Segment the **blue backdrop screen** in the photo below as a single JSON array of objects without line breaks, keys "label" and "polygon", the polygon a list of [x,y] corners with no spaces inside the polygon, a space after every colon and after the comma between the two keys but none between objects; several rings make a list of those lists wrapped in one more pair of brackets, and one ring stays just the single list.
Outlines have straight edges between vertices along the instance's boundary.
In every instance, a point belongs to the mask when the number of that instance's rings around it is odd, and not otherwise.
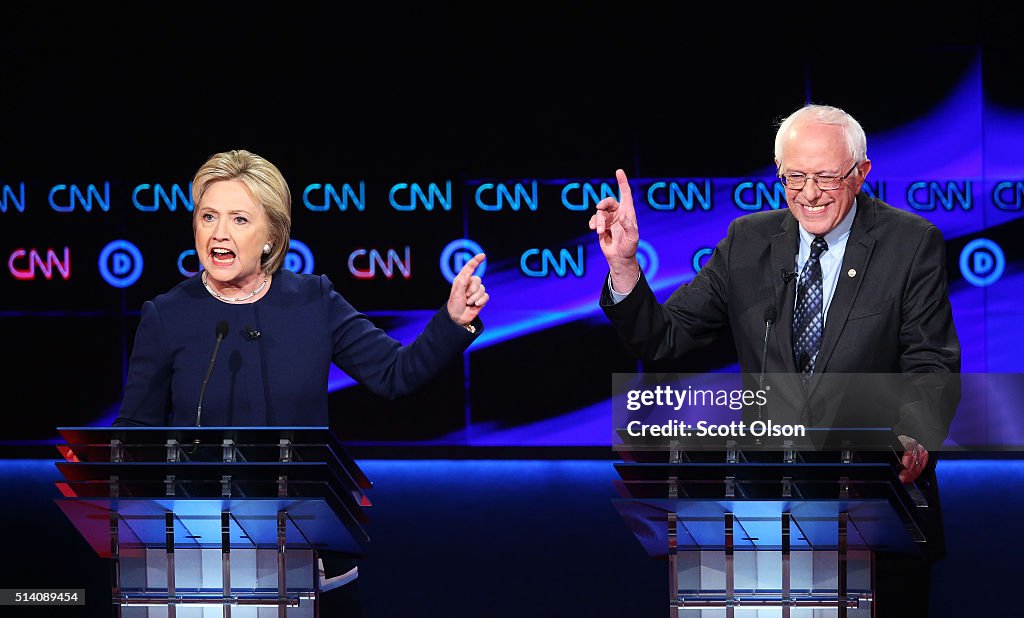
[{"label": "blue backdrop screen", "polygon": [[[192,238],[189,179],[208,155],[221,150],[244,147],[275,161],[288,179],[293,193],[293,235],[285,269],[328,275],[350,302],[400,341],[410,342],[445,300],[453,273],[478,250],[488,253],[483,276],[492,300],[483,313],[486,329],[464,358],[421,393],[393,403],[376,397],[335,368],[329,380],[332,422],[350,442],[481,445],[607,445],[611,436],[611,374],[644,368],[627,355],[596,305],[607,268],[587,223],[597,201],[617,194],[613,170],[622,166],[630,177],[641,229],[640,261],[661,300],[694,276],[735,217],[786,205],[772,162],[773,124],[805,102],[841,105],[863,123],[873,167],[863,191],[931,220],[945,234],[951,299],[966,373],[1022,371],[1021,219],[1024,203],[1024,101],[1014,60],[984,53],[977,45],[890,51],[875,66],[870,89],[838,79],[831,56],[804,58],[798,75],[780,74],[771,67],[747,67],[741,89],[732,69],[707,58],[704,97],[679,98],[644,86],[668,64],[654,55],[622,59],[636,87],[613,111],[560,67],[539,69],[527,91],[505,92],[469,64],[434,77],[438,101],[409,101],[401,88],[428,82],[416,66],[399,76],[361,70],[363,100],[299,101],[279,95],[218,122],[205,112],[209,102],[169,101],[139,77],[124,83],[111,79],[102,105],[65,109],[30,66],[17,77],[34,98],[14,103],[14,111],[40,123],[12,128],[10,150],[0,159],[0,325],[5,341],[3,376],[18,421],[8,428],[5,443],[50,442],[58,425],[108,424],[116,415],[141,303],[199,271]],[[679,372],[736,370],[728,335],[718,347],[676,365]],[[605,74],[597,59],[576,65],[595,84]],[[148,105],[115,106],[127,92],[137,92]],[[968,419],[958,418],[952,435],[975,436]],[[765,94],[751,101],[749,89]]]}]

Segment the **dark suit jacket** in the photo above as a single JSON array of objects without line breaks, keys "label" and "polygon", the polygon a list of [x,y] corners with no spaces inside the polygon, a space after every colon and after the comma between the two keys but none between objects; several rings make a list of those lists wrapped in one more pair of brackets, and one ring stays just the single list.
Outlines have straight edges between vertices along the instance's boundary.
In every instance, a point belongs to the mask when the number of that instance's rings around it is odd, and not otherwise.
[{"label": "dark suit jacket", "polygon": [[[960,369],[960,350],[947,293],[944,242],[940,231],[927,220],[860,194],[838,281],[826,319],[815,370],[816,374],[957,374]],[[792,352],[792,319],[796,283],[786,281],[782,274],[793,270],[799,242],[798,222],[786,209],[752,214],[732,220],[728,233],[692,282],[677,289],[663,305],[658,303],[643,276],[628,297],[615,305],[605,285],[600,303],[628,349],[643,360],[675,359],[705,344],[727,325],[731,328],[742,372],[759,374],[764,340],[766,306],[776,306],[778,318],[770,333],[764,371],[768,374],[797,374],[797,368]],[[831,423],[854,422],[856,426],[866,426],[866,420],[882,422],[935,450],[946,437],[951,419],[948,400],[941,415],[926,406],[912,406],[903,401],[897,410],[886,409],[887,417],[863,418],[868,411],[861,406],[856,418],[836,417],[837,411],[826,412]]]},{"label": "dark suit jacket", "polygon": [[[946,437],[959,396],[960,349],[947,292],[944,240],[939,230],[925,219],[861,194],[826,321],[815,369],[816,377],[809,389],[791,387],[800,384],[792,348],[792,318],[796,284],[781,273],[793,271],[799,244],[798,223],[788,210],[753,213],[733,220],[727,234],[692,282],[677,289],[664,304],[659,304],[643,276],[625,300],[615,304],[605,284],[600,303],[629,351],[644,360],[676,359],[705,344],[727,326],[731,328],[741,369],[748,378],[762,372],[766,306],[777,306],[777,321],[770,332],[764,371],[781,380],[784,374],[791,377],[790,388],[774,390],[770,402],[777,404],[766,417],[783,422],[809,422],[813,426],[842,427],[888,427],[919,440],[930,452],[938,448]],[[933,467],[921,481],[934,487]]]}]

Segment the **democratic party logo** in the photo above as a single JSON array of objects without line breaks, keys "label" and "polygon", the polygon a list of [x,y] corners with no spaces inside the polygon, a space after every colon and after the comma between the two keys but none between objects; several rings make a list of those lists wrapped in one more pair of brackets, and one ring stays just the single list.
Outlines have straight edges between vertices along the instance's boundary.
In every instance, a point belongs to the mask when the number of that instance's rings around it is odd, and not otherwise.
[{"label": "democratic party logo", "polygon": [[[470,239],[458,239],[449,243],[442,251],[439,262],[441,273],[449,283],[453,282],[458,273],[476,254],[484,252],[480,245]],[[486,260],[477,267],[475,274],[482,277],[485,273],[487,264]]]},{"label": "democratic party logo", "polygon": [[975,239],[967,244],[960,254],[959,265],[963,277],[971,284],[978,287],[985,287],[991,285],[1001,278],[1005,268],[1005,255],[1001,248],[993,241],[986,239]]},{"label": "democratic party logo", "polygon": [[289,250],[285,257],[283,268],[298,274],[313,274],[314,268],[314,259],[313,254],[309,247],[304,243],[293,238],[290,239]]},{"label": "democratic party logo", "polygon": [[143,271],[144,262],[140,250],[132,243],[126,240],[114,240],[109,243],[101,250],[98,260],[98,266],[101,277],[111,286],[119,288],[126,288],[137,282]]}]

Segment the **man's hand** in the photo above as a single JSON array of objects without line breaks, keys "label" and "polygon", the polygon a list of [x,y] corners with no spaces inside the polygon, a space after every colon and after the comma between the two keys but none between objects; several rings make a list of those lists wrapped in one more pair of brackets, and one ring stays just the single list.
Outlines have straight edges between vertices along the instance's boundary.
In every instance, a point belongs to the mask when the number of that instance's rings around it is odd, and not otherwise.
[{"label": "man's hand", "polygon": [[909,483],[917,479],[927,464],[929,456],[928,451],[919,443],[914,439],[904,435],[898,436],[905,450],[901,460],[904,469],[899,475],[900,482]]},{"label": "man's hand", "polygon": [[473,274],[475,270],[485,259],[485,254],[481,253],[476,255],[465,264],[453,281],[447,308],[450,317],[457,323],[463,326],[470,324],[478,315],[489,299],[489,295],[486,291],[480,277]]},{"label": "man's hand", "polygon": [[639,275],[639,267],[636,256],[639,239],[638,227],[631,192],[626,175],[622,169],[617,169],[616,174],[621,202],[609,197],[602,200],[596,205],[596,213],[590,218],[589,229],[597,231],[600,247],[608,262],[611,274],[612,286],[617,292],[626,293],[632,290]]}]

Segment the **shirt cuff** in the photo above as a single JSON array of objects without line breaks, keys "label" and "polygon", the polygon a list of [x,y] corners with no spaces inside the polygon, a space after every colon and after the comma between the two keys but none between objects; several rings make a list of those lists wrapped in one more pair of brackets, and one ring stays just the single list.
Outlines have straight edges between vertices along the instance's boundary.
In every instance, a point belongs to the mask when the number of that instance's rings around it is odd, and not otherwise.
[{"label": "shirt cuff", "polygon": [[630,292],[635,288],[636,284],[640,279],[640,273],[638,270],[638,275],[636,280],[630,290],[625,293],[621,293],[615,290],[612,285],[610,273],[607,278],[607,286],[612,298],[614,304],[616,304],[627,298]]}]

